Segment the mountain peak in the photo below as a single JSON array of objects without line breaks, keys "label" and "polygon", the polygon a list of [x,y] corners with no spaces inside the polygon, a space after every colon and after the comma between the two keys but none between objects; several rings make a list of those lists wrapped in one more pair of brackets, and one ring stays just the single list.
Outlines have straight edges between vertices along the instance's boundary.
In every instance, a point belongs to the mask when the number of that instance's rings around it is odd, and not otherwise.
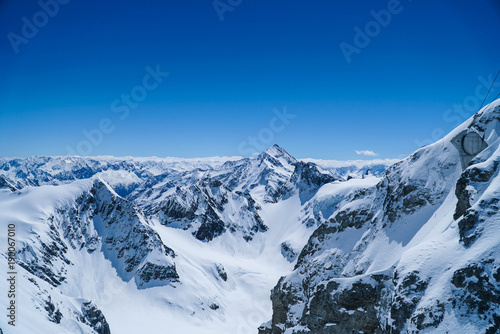
[{"label": "mountain peak", "polygon": [[292,163],[292,164],[297,162],[297,160],[292,156],[284,149],[275,143],[274,145],[270,147],[265,151],[259,155],[259,158],[264,158],[268,156],[279,160],[280,158],[284,158],[288,163]]}]

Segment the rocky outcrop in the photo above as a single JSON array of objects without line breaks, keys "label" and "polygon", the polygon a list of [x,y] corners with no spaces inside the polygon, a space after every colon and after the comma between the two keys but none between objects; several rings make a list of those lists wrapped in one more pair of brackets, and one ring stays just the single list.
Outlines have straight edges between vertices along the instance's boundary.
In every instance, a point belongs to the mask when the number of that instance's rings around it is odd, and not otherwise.
[{"label": "rocky outcrop", "polygon": [[454,215],[454,219],[458,219],[458,225],[460,233],[460,239],[465,246],[469,246],[473,243],[475,239],[481,235],[481,229],[477,228],[479,223],[485,220],[480,213],[485,213],[490,216],[499,209],[499,199],[495,198],[482,199],[473,209],[472,206],[477,199],[478,189],[485,188],[490,184],[494,175],[498,171],[499,161],[490,159],[481,166],[472,166],[464,171],[457,183],[455,194],[458,199]]},{"label": "rocky outcrop", "polygon": [[149,283],[156,282],[160,285],[164,285],[166,281],[167,282],[179,282],[179,276],[177,273],[176,268],[174,264],[169,266],[155,264],[150,262],[147,262],[139,268],[137,272],[136,277],[137,286],[141,288],[142,287]]},{"label": "rocky outcrop", "polygon": [[59,309],[52,301],[51,297],[49,295],[49,297],[45,302],[44,308],[50,321],[55,323],[58,324],[60,323],[63,316]]},{"label": "rocky outcrop", "polygon": [[296,259],[298,254],[296,252],[293,248],[291,244],[288,242],[282,242],[281,245],[281,253],[285,259],[286,258],[289,262],[293,262]]},{"label": "rocky outcrop", "polygon": [[23,244],[16,254],[17,262],[19,265],[30,273],[42,279],[54,287],[56,287],[66,281],[66,266],[73,264],[67,257],[68,248],[59,231],[54,222],[54,217],[52,216],[47,220],[48,228],[45,238],[38,235],[32,244]]},{"label": "rocky outcrop", "polygon": [[223,280],[225,283],[228,279],[228,275],[223,265],[221,264],[217,264],[216,266],[216,270],[219,278]]},{"label": "rocky outcrop", "polygon": [[165,284],[176,282],[177,275],[174,264],[175,252],[164,244],[156,231],[149,226],[148,220],[136,206],[117,195],[109,186],[100,180],[96,180],[89,191],[81,194],[71,206],[58,208],[58,213],[54,220],[63,232],[65,238],[73,249],[84,249],[89,253],[101,250],[111,262],[123,280],[128,281],[134,277],[138,286],[143,287],[152,280],[161,281]]},{"label": "rocky outcrop", "polygon": [[209,180],[201,181],[192,186],[176,187],[159,206],[158,216],[163,225],[189,230],[199,240],[208,242],[221,235],[227,231],[240,234],[247,241],[251,241],[255,233],[264,232],[268,229],[259,214],[260,208],[248,192],[233,191],[223,185],[220,180]]},{"label": "rocky outcrop", "polygon": [[94,329],[97,334],[111,334],[110,328],[102,312],[98,309],[96,305],[89,301],[82,303],[82,307],[81,309],[82,315],[81,322],[87,324]]},{"label": "rocky outcrop", "polygon": [[7,189],[13,192],[17,191],[17,189],[13,184],[13,182],[6,177],[2,175],[0,175],[0,189]]},{"label": "rocky outcrop", "polygon": [[329,172],[322,170],[317,166],[311,163],[297,162],[289,182],[283,186],[283,190],[281,190],[285,199],[298,192],[301,202],[303,203],[310,199],[318,190],[319,188],[325,184],[340,180],[342,178],[336,177]]}]

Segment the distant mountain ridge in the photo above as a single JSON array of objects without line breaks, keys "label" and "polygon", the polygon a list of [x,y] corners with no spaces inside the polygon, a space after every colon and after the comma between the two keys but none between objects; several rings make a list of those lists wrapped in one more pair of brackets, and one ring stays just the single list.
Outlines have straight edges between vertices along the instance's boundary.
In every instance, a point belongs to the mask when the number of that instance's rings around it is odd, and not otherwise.
[{"label": "distant mountain ridge", "polygon": [[[117,157],[109,156],[87,157],[74,156],[68,157],[59,156],[53,157],[45,157],[14,158],[0,158],[0,174],[8,181],[21,188],[27,186],[38,186],[46,184],[58,184],[91,177],[97,174],[109,183],[119,188],[121,181],[125,188],[118,193],[126,194],[130,191],[126,185],[134,187],[149,177],[156,176],[167,173],[191,171],[196,169],[205,170],[215,169],[229,162],[245,160],[241,157],[178,158],[137,157]],[[350,173],[363,173],[370,168],[374,174],[381,174],[389,166],[398,161],[397,159],[356,160],[352,161],[301,159],[301,161],[313,163],[340,176],[346,176]],[[296,160],[276,144],[276,152],[280,150],[291,159]]]}]

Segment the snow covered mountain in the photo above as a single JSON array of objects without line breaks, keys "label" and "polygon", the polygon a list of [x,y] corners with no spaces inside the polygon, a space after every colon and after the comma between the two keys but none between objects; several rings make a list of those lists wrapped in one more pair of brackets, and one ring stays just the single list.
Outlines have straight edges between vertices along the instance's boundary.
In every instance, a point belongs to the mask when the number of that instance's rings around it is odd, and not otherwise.
[{"label": "snow covered mountain", "polygon": [[[294,158],[277,144],[254,158],[163,159],[157,158],[71,157],[37,157],[22,159],[0,158],[0,245],[15,243],[10,254],[6,246],[0,257],[0,268],[14,267],[16,327],[9,325],[10,317],[0,317],[0,329],[5,333],[201,333],[322,334],[345,333],[497,333],[500,329],[500,243],[496,237],[498,217],[500,103],[495,101],[437,143],[420,149],[402,161],[341,162]],[[0,280],[1,291],[12,289],[10,281]]]},{"label": "snow covered mountain", "polygon": [[[500,156],[500,102],[491,104],[435,144],[420,149],[410,156],[390,167],[382,179],[359,192],[315,230],[300,254],[293,272],[282,278],[272,291],[273,311],[272,321],[260,326],[260,333],[484,333],[500,333],[500,253],[498,203],[500,199],[498,168]],[[462,164],[464,157],[469,163]]]}]

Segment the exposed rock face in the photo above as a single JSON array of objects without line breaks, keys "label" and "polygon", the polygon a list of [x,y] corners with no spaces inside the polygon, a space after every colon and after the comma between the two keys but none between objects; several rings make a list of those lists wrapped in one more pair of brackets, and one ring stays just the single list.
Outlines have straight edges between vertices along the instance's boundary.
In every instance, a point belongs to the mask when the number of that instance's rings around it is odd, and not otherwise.
[{"label": "exposed rock face", "polygon": [[127,273],[131,273],[138,269],[139,265],[144,262],[152,255],[157,254],[162,257],[169,265],[166,267],[172,267],[172,259],[175,255],[174,251],[168,247],[164,245],[159,235],[148,224],[148,222],[139,210],[131,203],[121,198],[115,194],[102,182],[96,181],[90,195],[95,197],[96,205],[94,213],[94,225],[98,234],[100,234],[110,258],[124,264],[123,270]]},{"label": "exposed rock face", "polygon": [[147,261],[137,272],[137,285],[140,287],[152,281],[156,281],[161,283],[168,282],[179,282],[179,276],[174,265],[167,266],[154,264]]},{"label": "exposed rock face", "polygon": [[313,332],[331,334],[354,332],[377,333],[383,333],[384,329],[378,317],[378,309],[386,307],[386,302],[382,299],[384,290],[380,285],[390,278],[380,275],[371,277],[372,282],[363,282],[362,279],[343,287],[340,282],[333,281],[329,282],[325,285],[318,286],[310,302],[309,307],[305,309],[304,325]]},{"label": "exposed rock face", "polygon": [[223,265],[221,264],[217,264],[216,268],[218,276],[224,281],[227,281],[228,277],[227,273]]},{"label": "exposed rock face", "polygon": [[426,290],[428,283],[420,277],[418,272],[412,272],[405,274],[405,276],[398,279],[398,273],[394,272],[395,283],[393,297],[393,299],[390,304],[390,311],[392,323],[392,331],[397,332],[397,333],[403,331],[408,320],[413,324],[425,313],[418,313],[414,315],[417,306]]},{"label": "exposed rock face", "polygon": [[111,334],[110,328],[102,312],[98,309],[96,305],[91,302],[84,302],[81,309],[83,316],[82,322],[89,324],[91,328],[93,328],[97,334]]},{"label": "exposed rock face", "polygon": [[102,311],[91,301],[84,299],[73,299],[70,304],[63,303],[58,297],[53,298],[49,295],[47,290],[42,289],[35,281],[31,281],[40,290],[36,297],[42,297],[37,301],[35,297],[32,302],[41,303],[38,308],[45,311],[47,319],[52,323],[61,325],[70,323],[71,327],[56,333],[71,332],[76,332],[94,334],[112,334],[109,325]]},{"label": "exposed rock face", "polygon": [[489,186],[494,175],[498,170],[499,161],[491,158],[478,166],[474,165],[464,171],[457,183],[456,190],[456,194],[458,201],[454,215],[454,219],[459,219],[458,223],[460,234],[460,239],[466,246],[470,246],[473,241],[481,234],[481,228],[475,228],[482,220],[485,212],[487,217],[492,215],[498,211],[499,198],[490,198],[483,200],[474,208],[471,207],[477,198],[478,189],[485,188]]},{"label": "exposed rock face", "polygon": [[329,172],[320,170],[320,168],[312,163],[298,162],[295,166],[294,171],[289,181],[281,192],[284,194],[284,198],[287,198],[297,192],[298,192],[302,203],[308,200],[316,193],[319,188],[325,184],[339,180],[341,179],[333,175]]},{"label": "exposed rock face", "polygon": [[281,245],[281,253],[289,262],[293,262],[297,257],[297,253],[296,252],[293,248],[289,242],[283,242]]},{"label": "exposed rock face", "polygon": [[[348,203],[335,204],[332,214],[315,231],[299,255],[294,272],[280,280],[272,292],[273,314],[271,324],[259,328],[261,334],[344,333],[416,333],[446,332],[445,328],[467,328],[466,332],[495,333],[500,329],[499,292],[500,269],[496,259],[500,252],[500,242],[492,236],[497,234],[500,195],[499,156],[500,106],[493,106],[486,109],[436,144],[423,148],[388,169],[380,182],[374,186],[351,194]],[[489,146],[478,154],[463,172],[459,155],[450,140],[466,126],[482,134]]]},{"label": "exposed rock face", "polygon": [[17,191],[17,189],[13,184],[13,182],[9,180],[9,179],[2,175],[0,175],[0,189],[7,189],[13,192],[16,191]]},{"label": "exposed rock face", "polygon": [[18,264],[32,274],[42,279],[54,287],[63,283],[66,279],[66,271],[65,267],[72,264],[66,255],[68,250],[68,247],[61,237],[60,230],[54,225],[54,218],[52,215],[48,222],[50,227],[47,232],[48,239],[43,238],[38,235],[35,242],[21,246],[16,255]]},{"label": "exposed rock face", "polygon": [[53,322],[58,324],[60,323],[63,316],[59,309],[56,307],[49,296],[49,298],[45,301],[45,305],[44,309],[46,310],[49,320]]},{"label": "exposed rock face", "polygon": [[250,241],[256,233],[268,230],[258,212],[259,208],[250,194],[246,193],[231,191],[219,181],[203,181],[190,187],[181,188],[177,187],[159,206],[159,218],[162,223],[169,226],[192,230],[192,234],[199,240],[208,242],[227,231],[234,233],[240,233],[245,240]]},{"label": "exposed rock face", "polygon": [[175,256],[174,251],[165,245],[158,234],[148,224],[146,217],[131,203],[118,196],[109,186],[100,181],[96,180],[89,192],[84,192],[70,205],[57,208],[57,214],[48,218],[49,229],[46,234],[48,238],[38,237],[38,244],[32,245],[27,243],[19,252],[19,265],[54,286],[60,285],[65,279],[65,273],[68,265],[74,265],[66,257],[68,246],[78,250],[85,249],[89,253],[96,251],[103,251],[106,257],[112,262],[121,278],[126,281],[135,277],[138,286],[143,287],[152,280],[161,281],[165,284],[175,282],[178,277],[173,260]]},{"label": "exposed rock face", "polygon": [[258,334],[272,334],[272,328],[270,322],[263,324],[258,328]]}]

